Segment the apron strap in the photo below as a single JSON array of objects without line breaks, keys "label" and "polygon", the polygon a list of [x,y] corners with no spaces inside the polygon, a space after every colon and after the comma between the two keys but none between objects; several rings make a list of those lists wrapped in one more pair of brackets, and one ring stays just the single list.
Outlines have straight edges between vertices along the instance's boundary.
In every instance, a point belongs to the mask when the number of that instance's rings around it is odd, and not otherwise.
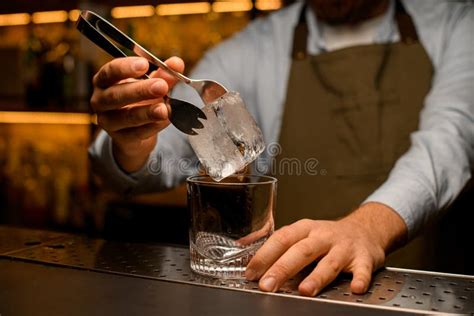
[{"label": "apron strap", "polygon": [[307,56],[307,47],[308,31],[308,27],[306,21],[306,10],[307,6],[306,1],[301,10],[299,18],[298,23],[294,30],[293,44],[292,53],[292,58],[295,60],[304,60]]},{"label": "apron strap", "polygon": [[[418,35],[412,19],[405,9],[401,1],[399,0],[395,0],[395,18],[399,30],[401,41],[405,44],[412,44],[418,42]],[[294,30],[292,56],[293,60],[304,60],[307,56],[307,49],[308,29],[306,21],[306,12],[307,6],[305,2],[301,10],[298,22]]]},{"label": "apron strap", "polygon": [[396,0],[396,6],[395,17],[398,27],[400,35],[401,41],[405,44],[412,44],[418,42],[418,35],[412,19],[410,15],[406,11],[401,1],[400,0]]}]

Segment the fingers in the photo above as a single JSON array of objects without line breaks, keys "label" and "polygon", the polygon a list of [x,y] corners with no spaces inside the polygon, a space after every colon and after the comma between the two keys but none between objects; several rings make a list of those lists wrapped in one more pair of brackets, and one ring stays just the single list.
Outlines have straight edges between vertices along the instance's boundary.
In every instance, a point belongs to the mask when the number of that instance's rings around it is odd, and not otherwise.
[{"label": "fingers", "polygon": [[168,120],[168,111],[167,106],[163,103],[157,103],[157,104],[138,106],[129,106],[116,110],[98,113],[98,124],[104,129],[109,132],[115,132],[124,129],[144,125],[149,123]]},{"label": "fingers", "polygon": [[[151,74],[152,77],[161,78],[167,82],[170,89],[178,82],[178,79],[169,73],[165,70],[164,70],[160,68],[159,69]],[[177,57],[171,57],[165,61],[165,63],[168,67],[177,72],[182,73],[184,72],[185,65],[183,60],[181,58]]]},{"label": "fingers", "polygon": [[346,265],[349,259],[347,252],[341,249],[333,248],[329,252],[326,256],[321,259],[314,270],[301,282],[299,286],[299,290],[302,295],[310,296],[314,296],[335,279]]},{"label": "fingers", "polygon": [[149,64],[144,58],[138,57],[125,57],[123,58],[117,58],[105,64],[96,74],[93,79],[93,85],[101,89],[105,89],[121,80],[129,78],[136,78],[140,77],[146,73],[148,69]]},{"label": "fingers", "polygon": [[95,112],[100,112],[107,111],[119,108],[129,104],[151,99],[160,98],[168,93],[168,83],[162,79],[150,79],[148,80],[141,80],[133,82],[124,83],[111,86],[106,89],[95,89],[91,99],[91,105]]},{"label": "fingers", "polygon": [[275,232],[264,244],[257,252],[247,266],[245,274],[247,279],[252,280],[258,279],[271,265],[293,245],[307,236],[310,229],[308,220],[301,220],[291,225],[283,227]]},{"label": "fingers", "polygon": [[[145,74],[148,68],[148,63],[145,59],[137,57],[129,57],[125,58],[117,58],[104,65],[94,77],[93,81],[95,88],[91,100],[91,106],[95,112],[101,112],[116,109],[129,104],[162,97],[167,94],[169,90],[178,81],[175,77],[161,69],[153,73],[153,79],[130,82],[130,78],[137,78]],[[172,69],[181,73],[184,69],[184,63],[179,57],[173,57],[164,62]],[[124,81],[125,83],[117,84]]]},{"label": "fingers", "polygon": [[356,294],[364,294],[367,290],[369,286],[372,277],[372,273],[374,269],[374,266],[372,262],[369,258],[364,259],[360,259],[358,262],[354,263],[354,267],[352,268],[353,278],[351,284],[351,291]]},{"label": "fingers", "polygon": [[[108,132],[114,143],[114,153],[119,164],[125,171],[130,172],[137,170],[142,166],[155,144],[157,138],[156,134],[170,124],[168,117],[169,112],[166,105],[157,103],[169,92],[168,82],[172,85],[176,82],[165,75],[155,74],[159,77],[146,80],[136,80],[142,77],[149,70],[149,63],[142,57],[127,57],[125,58],[117,58],[104,65],[93,78],[94,91],[91,100],[91,105],[98,118],[98,124]],[[170,68],[183,72],[184,64],[178,57],[167,61]]]},{"label": "fingers", "polygon": [[259,282],[260,288],[265,291],[275,291],[283,285],[288,279],[296,274],[306,266],[327,252],[329,249],[330,244],[324,242],[324,241],[311,238],[305,238],[294,245],[272,265]]},{"label": "fingers", "polygon": [[372,238],[368,230],[357,223],[346,221],[324,221],[302,220],[292,225],[287,226],[275,232],[257,252],[248,265],[246,271],[246,278],[252,280],[257,279],[263,275],[259,283],[260,288],[265,291],[275,291],[283,285],[286,280],[300,271],[306,266],[317,259],[321,258],[314,270],[299,284],[299,290],[302,295],[313,296],[317,294],[337,277],[341,271],[352,272],[353,278],[350,289],[356,294],[361,294],[366,292],[369,286],[374,269],[382,266],[385,258],[385,252],[378,242]]}]

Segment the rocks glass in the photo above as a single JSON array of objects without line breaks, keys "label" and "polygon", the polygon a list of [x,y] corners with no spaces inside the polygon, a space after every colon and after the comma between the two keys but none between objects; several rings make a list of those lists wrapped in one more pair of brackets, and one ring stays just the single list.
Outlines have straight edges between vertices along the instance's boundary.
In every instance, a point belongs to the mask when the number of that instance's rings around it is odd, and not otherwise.
[{"label": "rocks glass", "polygon": [[217,182],[208,176],[192,176],[187,179],[188,205],[190,213],[190,228],[189,232],[190,244],[191,269],[197,273],[220,278],[243,278],[246,266],[257,250],[274,231],[274,213],[276,197],[276,179],[268,176],[248,175],[234,175]]}]

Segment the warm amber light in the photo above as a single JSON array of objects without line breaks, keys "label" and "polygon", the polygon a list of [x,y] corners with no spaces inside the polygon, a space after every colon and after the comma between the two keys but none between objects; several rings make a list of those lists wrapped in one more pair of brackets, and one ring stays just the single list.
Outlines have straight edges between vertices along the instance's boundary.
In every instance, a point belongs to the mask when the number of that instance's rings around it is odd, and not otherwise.
[{"label": "warm amber light", "polygon": [[251,10],[253,6],[251,1],[245,0],[241,0],[243,1],[217,1],[212,4],[212,10],[219,13],[226,12],[250,11]]},{"label": "warm amber light", "polygon": [[0,17],[0,26],[25,25],[30,22],[30,15],[26,13],[18,13],[16,14],[1,14]]},{"label": "warm amber light", "polygon": [[77,9],[69,11],[69,19],[72,21],[77,21],[79,17],[81,11]]},{"label": "warm amber light", "polygon": [[259,10],[263,11],[270,10],[276,10],[281,8],[282,6],[282,1],[280,0],[257,0],[255,4],[255,7]]},{"label": "warm amber light", "polygon": [[0,111],[0,123],[41,124],[62,124],[83,125],[87,125],[93,122],[94,118],[90,114],[82,113],[69,113],[47,112],[14,112]]},{"label": "warm amber light", "polygon": [[62,11],[50,11],[36,12],[32,14],[32,20],[33,22],[38,24],[45,23],[59,23],[64,22],[68,19],[68,15],[67,11],[66,11],[60,10]]},{"label": "warm amber light", "polygon": [[155,10],[154,6],[148,5],[144,5],[142,6],[134,6],[114,7],[111,11],[111,16],[116,19],[125,18],[148,17],[152,16],[155,14]]},{"label": "warm amber light", "polygon": [[199,14],[204,14],[209,13],[211,8],[209,3],[205,2],[198,2],[194,3],[186,3],[166,4],[158,5],[156,9],[156,13],[161,16],[176,15]]}]

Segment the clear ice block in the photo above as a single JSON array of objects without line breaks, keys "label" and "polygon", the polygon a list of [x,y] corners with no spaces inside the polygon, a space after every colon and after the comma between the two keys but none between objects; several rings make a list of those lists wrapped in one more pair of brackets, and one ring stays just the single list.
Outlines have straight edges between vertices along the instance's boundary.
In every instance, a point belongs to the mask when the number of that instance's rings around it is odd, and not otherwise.
[{"label": "clear ice block", "polygon": [[197,130],[198,135],[190,135],[189,138],[190,143],[201,163],[209,176],[218,181],[241,170],[259,156],[263,151],[265,147],[262,132],[251,115],[247,110],[245,105],[238,92],[231,91],[227,93],[214,102],[210,104],[205,105],[202,109],[208,120],[201,120],[205,128]]}]

